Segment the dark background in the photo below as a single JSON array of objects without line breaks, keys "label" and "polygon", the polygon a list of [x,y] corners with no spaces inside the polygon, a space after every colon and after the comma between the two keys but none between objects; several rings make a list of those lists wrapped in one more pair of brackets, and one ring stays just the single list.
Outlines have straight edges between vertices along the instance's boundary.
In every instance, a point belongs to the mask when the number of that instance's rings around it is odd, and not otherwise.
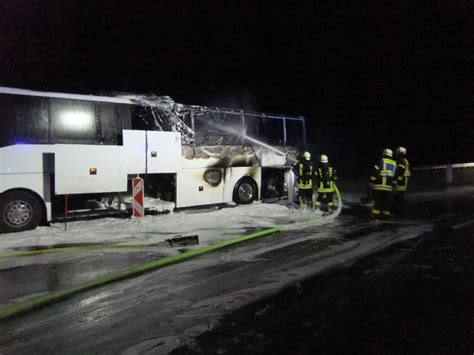
[{"label": "dark background", "polygon": [[168,1],[31,1],[3,0],[0,4],[0,85],[30,89],[91,94],[119,91],[168,95],[180,103],[241,108],[267,112],[306,116],[309,131],[308,136],[313,154],[326,153],[344,175],[360,175],[368,169],[384,147],[406,146],[412,165],[474,161],[473,85],[474,43],[474,8],[471,1],[382,1],[378,0],[338,2],[294,1],[278,6],[276,2]]}]

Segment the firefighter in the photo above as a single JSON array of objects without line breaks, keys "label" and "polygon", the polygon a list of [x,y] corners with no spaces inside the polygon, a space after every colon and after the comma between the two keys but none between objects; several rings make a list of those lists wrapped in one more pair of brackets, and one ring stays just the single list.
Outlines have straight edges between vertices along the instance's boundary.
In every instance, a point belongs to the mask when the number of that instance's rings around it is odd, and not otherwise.
[{"label": "firefighter", "polygon": [[397,165],[395,174],[396,190],[394,197],[394,206],[393,210],[395,214],[400,215],[403,213],[405,205],[405,195],[407,191],[409,177],[411,176],[410,165],[406,157],[407,153],[406,148],[402,147],[398,147],[396,151],[396,155]]},{"label": "firefighter", "polygon": [[313,183],[313,179],[315,172],[314,166],[311,160],[311,154],[306,150],[303,155],[302,161],[296,163],[294,166],[295,177],[297,178],[297,184],[299,196],[300,204],[301,207],[308,207],[312,208]]},{"label": "firefighter", "polygon": [[374,200],[374,204],[372,210],[372,218],[386,218],[391,215],[392,195],[392,191],[394,190],[396,163],[393,159],[393,152],[389,149],[384,149],[380,161],[374,165],[370,179],[370,183]]},{"label": "firefighter", "polygon": [[328,212],[332,212],[334,205],[333,198],[335,190],[334,183],[337,179],[336,171],[333,167],[329,165],[328,158],[324,153],[320,158],[320,163],[316,172],[316,177],[318,182],[317,189],[317,194],[316,207],[320,210],[327,209]]}]

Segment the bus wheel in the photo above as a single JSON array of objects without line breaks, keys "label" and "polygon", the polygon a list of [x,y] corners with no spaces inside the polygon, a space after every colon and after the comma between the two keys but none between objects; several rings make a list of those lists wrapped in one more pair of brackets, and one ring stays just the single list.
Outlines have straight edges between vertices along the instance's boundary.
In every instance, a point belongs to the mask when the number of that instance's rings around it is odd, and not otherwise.
[{"label": "bus wheel", "polygon": [[236,184],[234,188],[233,197],[233,201],[238,204],[251,204],[256,198],[257,190],[255,182],[250,178],[241,178]]},{"label": "bus wheel", "polygon": [[1,214],[0,223],[0,227],[3,231],[10,232],[14,232],[33,229],[38,225],[41,219],[41,207],[39,202],[32,194],[22,191],[12,191],[4,193],[0,197],[0,210]]}]

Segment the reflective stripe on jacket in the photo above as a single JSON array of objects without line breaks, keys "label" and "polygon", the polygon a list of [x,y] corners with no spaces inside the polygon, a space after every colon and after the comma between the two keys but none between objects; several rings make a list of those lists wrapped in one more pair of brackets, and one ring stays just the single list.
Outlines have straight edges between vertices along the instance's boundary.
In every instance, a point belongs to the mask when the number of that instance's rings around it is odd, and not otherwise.
[{"label": "reflective stripe on jacket", "polygon": [[314,171],[313,164],[309,162],[310,163],[304,164],[306,163],[298,163],[297,166],[298,183],[297,186],[300,189],[312,189],[313,187],[313,181]]},{"label": "reflective stripe on jacket", "polygon": [[409,177],[411,176],[410,165],[407,159],[402,159],[404,160],[400,161],[397,167],[396,177],[397,187],[397,191],[407,191]]},{"label": "reflective stripe on jacket", "polygon": [[393,187],[394,180],[396,167],[396,163],[392,158],[385,157],[380,160],[379,165],[375,165],[370,179],[371,184],[373,184],[373,189],[381,191],[392,191]]},{"label": "reflective stripe on jacket", "polygon": [[330,193],[335,191],[334,186],[334,181],[337,180],[336,170],[331,167],[328,167],[324,168],[319,167],[317,171],[317,175],[319,183],[318,182],[318,187],[317,192],[320,193]]}]

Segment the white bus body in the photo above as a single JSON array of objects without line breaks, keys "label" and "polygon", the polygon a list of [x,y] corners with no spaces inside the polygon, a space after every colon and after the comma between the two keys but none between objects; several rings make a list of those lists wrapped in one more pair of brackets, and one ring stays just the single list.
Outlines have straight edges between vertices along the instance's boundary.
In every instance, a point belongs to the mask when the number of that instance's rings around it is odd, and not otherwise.
[{"label": "white bus body", "polygon": [[[152,119],[156,121],[157,117],[153,110],[157,108],[173,119],[174,126],[168,131],[149,130],[144,127],[133,127],[133,115],[129,112],[138,110],[135,120],[139,126],[147,123],[140,110],[147,110],[145,102],[130,98],[48,93],[0,87],[0,118],[4,131],[0,141],[0,228],[4,231],[17,231],[34,228],[37,224],[53,220],[53,202],[57,196],[69,196],[89,194],[126,193],[129,189],[130,178],[137,175],[159,179],[164,176],[172,177],[174,187],[163,183],[156,183],[158,190],[173,190],[176,208],[231,202],[250,203],[262,194],[262,171],[266,168],[285,169],[289,165],[286,154],[287,148],[282,153],[259,146],[246,144],[243,136],[238,138],[242,144],[222,144],[223,137],[216,145],[196,144],[194,127],[184,127],[167,107],[163,108],[159,105],[151,109]],[[190,106],[187,115],[192,118],[196,110],[210,114],[201,107]],[[304,119],[300,117],[294,120],[302,123],[304,138]],[[203,140],[208,140],[209,136],[205,135]],[[244,121],[244,113],[239,111]],[[162,128],[159,122],[154,122]]]}]

